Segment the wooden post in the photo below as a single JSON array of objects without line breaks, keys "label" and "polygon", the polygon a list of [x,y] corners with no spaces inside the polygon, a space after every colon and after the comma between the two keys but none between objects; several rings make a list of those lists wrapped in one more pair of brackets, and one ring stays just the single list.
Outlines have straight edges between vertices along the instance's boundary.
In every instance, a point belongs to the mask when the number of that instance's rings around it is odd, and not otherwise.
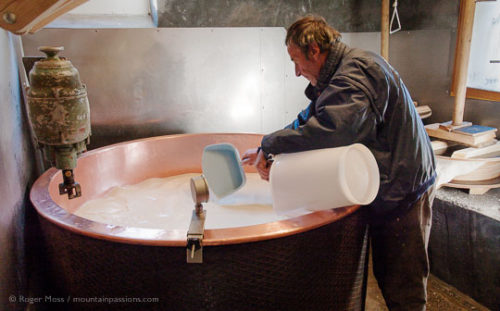
[{"label": "wooden post", "polygon": [[390,28],[389,19],[389,11],[390,5],[389,0],[382,0],[381,15],[381,56],[385,58],[387,62],[389,60],[389,26]]},{"label": "wooden post", "polygon": [[458,32],[462,35],[457,38],[457,43],[456,56],[458,66],[457,69],[457,84],[454,108],[452,120],[452,125],[461,125],[463,122],[464,109],[466,96],[468,68],[470,52],[472,33],[475,9],[475,0],[462,0],[460,9],[461,11],[459,24],[460,28]]}]

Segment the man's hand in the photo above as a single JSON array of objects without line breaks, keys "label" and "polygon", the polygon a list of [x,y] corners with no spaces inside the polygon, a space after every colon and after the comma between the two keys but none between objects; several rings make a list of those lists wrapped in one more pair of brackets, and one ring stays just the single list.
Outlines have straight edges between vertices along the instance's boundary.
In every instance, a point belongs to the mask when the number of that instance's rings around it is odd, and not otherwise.
[{"label": "man's hand", "polygon": [[249,149],[242,155],[241,159],[242,165],[254,165],[256,161],[259,150],[258,148],[252,148],[254,149]]},{"label": "man's hand", "polygon": [[269,182],[269,175],[272,162],[267,160],[264,155],[263,151],[258,148],[254,148],[246,151],[242,156],[242,165],[254,165],[256,168],[261,178]]}]

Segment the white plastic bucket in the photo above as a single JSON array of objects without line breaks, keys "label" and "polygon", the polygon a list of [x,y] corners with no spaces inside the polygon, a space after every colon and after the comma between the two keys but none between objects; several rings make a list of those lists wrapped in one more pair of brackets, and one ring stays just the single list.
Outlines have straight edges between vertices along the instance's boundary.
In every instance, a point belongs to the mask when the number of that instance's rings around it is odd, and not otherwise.
[{"label": "white plastic bucket", "polygon": [[375,158],[369,149],[361,144],[354,144],[349,146],[314,150],[302,152],[276,155],[269,175],[273,200],[273,206],[277,214],[288,214],[298,210],[322,210],[354,205],[367,205],[374,200],[378,192],[380,180],[378,167]]}]

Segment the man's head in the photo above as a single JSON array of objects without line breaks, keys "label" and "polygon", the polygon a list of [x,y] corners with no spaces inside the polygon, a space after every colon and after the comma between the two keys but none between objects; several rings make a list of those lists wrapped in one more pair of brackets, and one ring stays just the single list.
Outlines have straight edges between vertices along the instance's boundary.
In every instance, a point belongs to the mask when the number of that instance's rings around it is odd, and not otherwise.
[{"label": "man's head", "polygon": [[294,23],[288,28],[285,42],[287,46],[288,53],[295,64],[295,72],[297,76],[303,76],[310,81],[312,85],[316,85],[320,70],[324,63],[327,57],[331,47],[340,37],[340,33],[326,23],[322,17],[307,16],[300,19]]}]

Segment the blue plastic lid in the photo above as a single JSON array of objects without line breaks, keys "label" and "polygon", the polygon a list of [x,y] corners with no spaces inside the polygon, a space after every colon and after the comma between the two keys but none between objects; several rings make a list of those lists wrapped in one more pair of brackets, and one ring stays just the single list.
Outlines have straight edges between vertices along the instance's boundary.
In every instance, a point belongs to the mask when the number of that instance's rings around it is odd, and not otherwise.
[{"label": "blue plastic lid", "polygon": [[202,166],[203,174],[207,181],[209,187],[218,198],[221,198],[233,193],[239,189],[245,184],[246,180],[245,174],[241,165],[239,152],[234,146],[228,143],[223,143],[205,146],[202,157]]}]

